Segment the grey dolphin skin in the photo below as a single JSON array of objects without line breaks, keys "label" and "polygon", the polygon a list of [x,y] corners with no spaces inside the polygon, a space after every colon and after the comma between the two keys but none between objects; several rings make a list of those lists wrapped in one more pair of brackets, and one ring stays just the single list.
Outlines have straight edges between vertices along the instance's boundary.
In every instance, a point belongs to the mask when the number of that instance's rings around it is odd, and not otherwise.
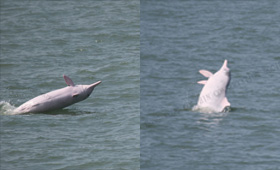
[{"label": "grey dolphin skin", "polygon": [[227,60],[225,60],[223,66],[214,74],[207,70],[200,70],[199,72],[209,80],[203,80],[198,82],[199,84],[203,84],[204,86],[200,94],[198,102],[196,106],[194,106],[193,110],[199,110],[202,112],[211,113],[216,112],[223,112],[225,108],[230,107],[230,104],[231,105],[226,96],[227,89],[230,82],[231,77],[230,76],[230,70],[227,65]]},{"label": "grey dolphin skin", "polygon": [[88,98],[96,86],[102,82],[100,81],[99,81],[89,85],[74,85],[73,81],[68,77],[65,75],[63,76],[65,80],[65,81],[68,86],[60,89],[58,89],[36,97],[24,103],[17,108],[13,111],[13,114],[36,113],[40,113],[54,110],[63,108],[86,99],[87,98]]}]

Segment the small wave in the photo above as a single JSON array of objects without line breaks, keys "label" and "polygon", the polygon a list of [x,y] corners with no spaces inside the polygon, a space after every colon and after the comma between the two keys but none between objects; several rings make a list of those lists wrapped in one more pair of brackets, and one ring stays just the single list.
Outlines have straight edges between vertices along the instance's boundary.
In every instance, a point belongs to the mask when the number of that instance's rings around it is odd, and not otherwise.
[{"label": "small wave", "polygon": [[4,101],[0,101],[0,115],[13,115],[14,113],[14,111],[16,107],[12,105],[8,102]]},{"label": "small wave", "polygon": [[202,113],[207,113],[208,114],[215,113],[214,110],[212,110],[211,108],[201,107],[197,106],[199,105],[195,105],[194,107],[193,105],[192,111],[196,111]]},{"label": "small wave", "polygon": [[205,125],[206,126],[203,126],[207,128],[207,130],[211,130],[209,128],[216,127],[216,125],[220,124],[221,120],[222,122],[224,118],[225,117],[229,114],[230,108],[231,107],[225,107],[223,111],[221,112],[216,112],[213,110],[209,108],[205,108],[199,107],[196,105],[195,105],[192,110],[197,112],[201,113],[200,116],[199,120],[197,120],[197,123],[201,125]]},{"label": "small wave", "polygon": [[[197,112],[210,114],[213,113],[217,113],[217,112],[210,108],[204,107],[199,107],[198,105],[194,105],[196,106],[193,106],[192,111],[197,111]],[[221,113],[227,113],[231,111],[231,108],[228,106],[229,107],[225,107]]]}]

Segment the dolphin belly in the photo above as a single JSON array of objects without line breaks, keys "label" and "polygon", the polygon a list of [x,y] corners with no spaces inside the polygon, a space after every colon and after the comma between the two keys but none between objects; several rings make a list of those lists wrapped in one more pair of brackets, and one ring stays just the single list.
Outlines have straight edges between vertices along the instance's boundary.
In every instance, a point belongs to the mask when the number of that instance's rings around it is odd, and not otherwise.
[{"label": "dolphin belly", "polygon": [[196,106],[194,106],[193,110],[202,110],[202,112],[205,112],[205,109],[207,113],[219,112],[223,112],[224,108],[230,106],[230,104],[227,99],[226,96],[227,89],[230,81],[230,70],[227,66],[227,60],[225,60],[223,66],[214,74],[209,71],[205,70],[200,70],[199,72],[203,75],[209,79],[207,80],[203,80],[198,82],[199,84],[203,84],[204,85],[199,96],[198,102]]},{"label": "dolphin belly", "polygon": [[24,103],[18,107],[15,111],[16,114],[29,113],[45,112],[63,108],[68,106],[72,104],[74,104],[72,96],[68,95],[68,93],[65,93],[65,88],[61,89],[44,94],[36,97]]}]

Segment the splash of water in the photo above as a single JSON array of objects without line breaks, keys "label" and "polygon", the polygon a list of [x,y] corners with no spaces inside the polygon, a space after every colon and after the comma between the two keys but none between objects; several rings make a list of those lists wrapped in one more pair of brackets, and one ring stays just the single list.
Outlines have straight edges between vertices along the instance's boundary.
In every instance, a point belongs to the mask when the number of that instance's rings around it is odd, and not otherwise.
[{"label": "splash of water", "polygon": [[[199,107],[198,105],[194,105],[196,106],[193,106],[192,111],[197,111],[197,112],[210,114],[213,113],[218,113],[213,110],[213,109],[205,107]],[[226,107],[225,107],[221,113],[226,113],[230,112],[231,108],[228,106]]]},{"label": "splash of water", "polygon": [[13,114],[16,107],[12,105],[8,102],[4,101],[0,101],[0,115],[12,115]]}]

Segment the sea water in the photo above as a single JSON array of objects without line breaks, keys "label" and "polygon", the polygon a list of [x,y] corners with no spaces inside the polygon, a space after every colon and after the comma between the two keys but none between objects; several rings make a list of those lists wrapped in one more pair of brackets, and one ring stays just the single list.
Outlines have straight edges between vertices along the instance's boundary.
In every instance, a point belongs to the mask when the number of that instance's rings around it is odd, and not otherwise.
[{"label": "sea water", "polygon": [[[140,32],[139,1],[24,1],[1,1],[1,50],[0,123],[0,135],[1,139],[0,170],[45,169],[125,169],[130,170],[139,168],[140,148],[139,82],[140,66]],[[101,84],[97,86],[89,98],[64,109],[45,114],[7,115],[9,111],[30,99],[47,92],[67,86],[63,78],[63,74],[69,76],[75,84],[91,84],[101,79]]]},{"label": "sea water", "polygon": [[[160,170],[164,169],[183,170],[223,170],[228,169],[261,170],[265,169],[276,170],[280,168],[280,103],[280,56],[279,39],[280,31],[279,27],[280,5],[279,1],[181,1],[176,1],[141,1],[141,36],[140,40],[141,44],[141,86],[141,169],[148,170]],[[220,69],[225,59],[228,59],[228,66],[231,70],[231,82],[226,96],[231,104],[231,111],[226,113],[207,114],[192,111],[192,107],[197,103],[202,86],[196,82],[207,79],[197,71],[204,69],[214,72]]]}]

